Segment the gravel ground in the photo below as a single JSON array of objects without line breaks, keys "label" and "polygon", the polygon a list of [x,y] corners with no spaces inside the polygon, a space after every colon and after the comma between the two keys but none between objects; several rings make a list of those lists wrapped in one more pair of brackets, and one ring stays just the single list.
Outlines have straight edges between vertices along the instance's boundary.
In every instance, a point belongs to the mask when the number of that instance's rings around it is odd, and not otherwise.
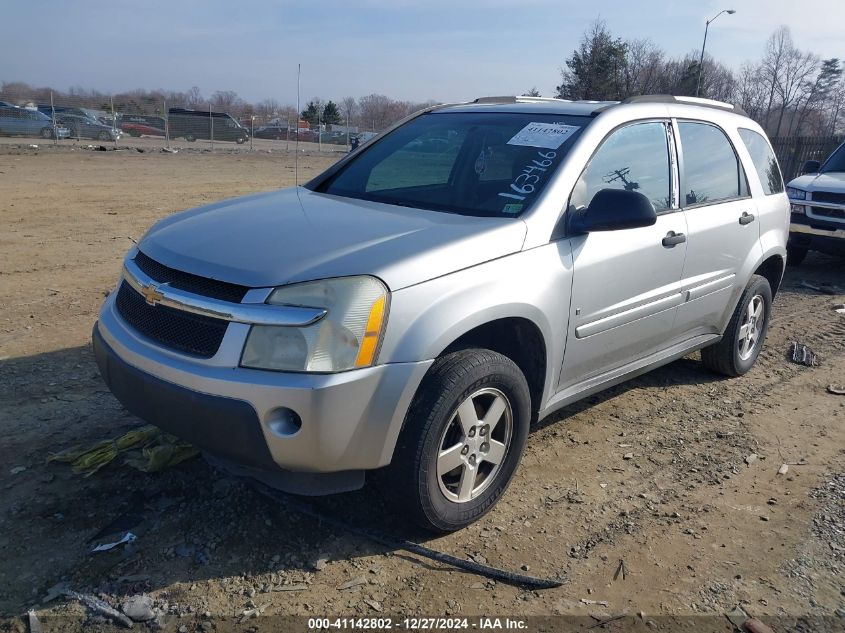
[{"label": "gravel ground", "polygon": [[[620,615],[606,630],[733,630],[724,614],[738,608],[780,630],[843,631],[845,530],[845,397],[827,392],[827,384],[845,384],[845,318],[831,308],[845,297],[820,293],[803,284],[845,286],[845,260],[811,254],[802,267],[789,270],[777,299],[767,344],[756,367],[744,378],[727,380],[704,371],[694,355],[569,407],[535,426],[515,481],[497,507],[480,522],[456,534],[433,539],[410,528],[384,504],[380,479],[359,492],[313,500],[316,510],[366,530],[383,532],[481,563],[563,581],[558,589],[531,591],[470,574],[319,522],[217,471],[198,458],[151,476],[117,462],[88,478],[73,475],[65,464],[44,464],[48,453],[117,436],[141,424],[119,406],[100,380],[89,346],[90,330],[105,293],[114,286],[123,253],[156,218],[203,202],[293,184],[293,155],[281,152],[107,151],[0,144],[0,221],[0,425],[5,435],[0,447],[0,630],[26,630],[26,610],[34,608],[45,630],[107,629],[106,621],[61,592],[67,589],[91,595],[168,630],[279,629],[283,616],[559,616],[575,631]],[[793,339],[807,344],[819,355],[820,365],[812,368],[790,364],[785,355]],[[335,157],[305,151],[298,162],[302,180],[330,165]],[[130,529],[138,540],[105,553],[91,554],[92,546]]]}]

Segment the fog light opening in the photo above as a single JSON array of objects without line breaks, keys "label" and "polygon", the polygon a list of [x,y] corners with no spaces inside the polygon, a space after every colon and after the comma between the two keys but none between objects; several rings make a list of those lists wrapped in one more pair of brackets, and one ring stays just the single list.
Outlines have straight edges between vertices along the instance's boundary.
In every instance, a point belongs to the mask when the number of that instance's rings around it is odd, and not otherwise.
[{"label": "fog light opening", "polygon": [[288,408],[282,407],[274,410],[269,414],[267,424],[271,431],[278,436],[289,437],[295,435],[300,429],[302,425],[302,421],[299,415],[294,411]]}]

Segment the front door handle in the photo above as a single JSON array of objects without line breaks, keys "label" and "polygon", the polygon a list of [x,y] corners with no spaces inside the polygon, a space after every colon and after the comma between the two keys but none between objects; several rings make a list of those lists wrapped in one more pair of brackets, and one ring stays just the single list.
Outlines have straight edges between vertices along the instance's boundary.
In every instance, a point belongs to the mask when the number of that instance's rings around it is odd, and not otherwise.
[{"label": "front door handle", "polygon": [[742,215],[739,219],[739,225],[745,225],[749,224],[755,220],[755,216],[744,211]]},{"label": "front door handle", "polygon": [[676,233],[673,231],[669,231],[666,236],[662,240],[662,245],[667,248],[671,248],[686,241],[686,236],[682,233]]}]

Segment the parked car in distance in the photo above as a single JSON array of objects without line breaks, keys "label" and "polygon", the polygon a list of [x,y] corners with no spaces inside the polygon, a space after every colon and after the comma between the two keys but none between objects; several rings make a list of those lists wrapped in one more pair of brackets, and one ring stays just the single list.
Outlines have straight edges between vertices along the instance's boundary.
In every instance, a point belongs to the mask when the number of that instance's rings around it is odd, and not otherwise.
[{"label": "parked car in distance", "polygon": [[38,110],[49,117],[54,112],[57,121],[70,130],[70,137],[108,141],[117,141],[122,135],[121,130],[104,124],[96,119],[88,109],[65,106],[53,106],[42,104],[38,106]]},{"label": "parked car in distance", "polygon": [[297,129],[291,129],[291,140],[295,140],[297,139],[302,142],[318,142],[319,138],[317,132],[309,129],[303,128],[299,128]]},{"label": "parked car in distance", "polygon": [[286,126],[268,125],[270,126],[262,126],[254,130],[254,138],[278,140],[286,140],[288,137],[288,131]]},{"label": "parked car in distance", "polygon": [[233,141],[242,145],[249,137],[249,132],[227,113],[203,111],[180,108],[171,108],[168,113],[168,117],[171,138],[183,138],[187,141],[192,142],[198,139],[212,139],[216,141]]},{"label": "parked car in distance", "polygon": [[809,250],[817,251],[833,255],[845,256],[845,143],[842,143],[823,164],[818,161],[807,161],[803,167],[801,175],[788,183],[787,190],[791,205],[791,222],[788,246],[788,261],[793,264],[801,264]]},{"label": "parked car in distance", "polygon": [[36,110],[21,108],[14,106],[0,106],[0,135],[15,136],[37,136],[47,139],[57,138],[62,139],[69,137],[69,131],[65,126],[54,124],[51,118]]},{"label": "parked car in distance", "polygon": [[127,134],[134,137],[147,136],[165,136],[165,132],[166,123],[164,118],[159,116],[155,116],[128,114],[122,114],[119,119],[118,127]]},{"label": "parked car in distance", "polygon": [[[367,471],[383,468],[395,512],[439,533],[463,528],[493,508],[517,470],[531,423],[573,402],[700,349],[705,368],[732,378],[749,372],[761,351],[785,264],[790,207],[771,147],[761,127],[731,105],[702,99],[658,96],[615,102],[585,102],[523,97],[482,98],[468,104],[430,107],[347,156],[303,186],[218,202],[159,220],[126,256],[119,286],[106,299],[93,332],[93,350],[105,382],[128,410],[199,447],[218,465],[292,493],[325,494],[361,488]],[[449,145],[427,152],[429,139],[443,139]]]}]

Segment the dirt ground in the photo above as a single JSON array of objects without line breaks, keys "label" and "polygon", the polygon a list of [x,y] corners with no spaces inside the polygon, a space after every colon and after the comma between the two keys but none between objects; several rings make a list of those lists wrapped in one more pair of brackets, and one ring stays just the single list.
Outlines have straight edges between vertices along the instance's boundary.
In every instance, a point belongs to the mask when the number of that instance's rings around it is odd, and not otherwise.
[{"label": "dirt ground", "polygon": [[[694,355],[565,409],[533,429],[521,467],[506,496],[486,518],[459,533],[434,539],[415,533],[384,505],[378,487],[314,501],[319,511],[355,526],[421,542],[437,550],[509,570],[563,581],[559,589],[531,590],[497,582],[389,547],[305,516],[194,459],[159,474],[144,474],[117,462],[87,479],[72,474],[66,464],[44,464],[48,453],[121,435],[141,423],[118,405],[100,379],[90,348],[90,331],[103,298],[115,285],[124,253],[157,218],[204,202],[293,184],[293,152],[205,152],[197,147],[176,153],[39,148],[11,142],[0,145],[0,499],[0,630],[26,631],[26,611],[33,607],[46,631],[107,626],[65,595],[52,599],[63,588],[96,595],[118,608],[126,597],[147,594],[160,617],[148,626],[183,631],[225,629],[278,630],[282,616],[466,616],[481,629],[477,616],[565,616],[549,621],[570,630],[694,630],[734,630],[724,614],[738,606],[780,631],[843,630],[845,616],[845,397],[827,392],[829,383],[845,384],[845,317],[832,310],[845,296],[829,296],[801,285],[845,284],[844,260],[811,254],[800,268],[790,268],[776,302],[767,344],[756,367],[744,378],[727,380],[706,372]],[[138,541],[106,553],[90,554],[96,535],[112,523],[112,532],[132,530]],[[787,362],[790,341],[798,339],[821,357],[817,368]],[[318,173],[338,155],[300,154],[300,179]]]}]

